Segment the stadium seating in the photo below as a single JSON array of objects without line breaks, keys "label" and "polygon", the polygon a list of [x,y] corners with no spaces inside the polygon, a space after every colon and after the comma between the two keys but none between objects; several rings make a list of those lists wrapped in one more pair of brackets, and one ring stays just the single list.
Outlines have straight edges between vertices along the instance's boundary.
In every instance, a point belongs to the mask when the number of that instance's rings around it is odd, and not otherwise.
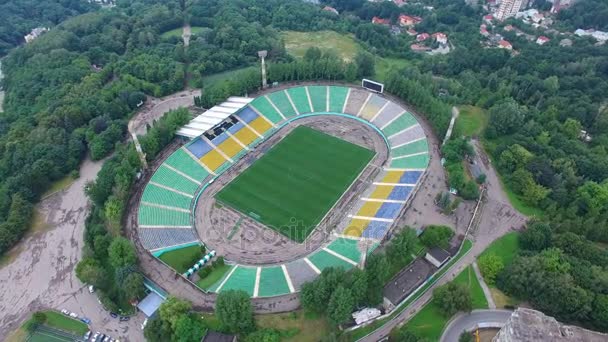
[{"label": "stadium seating", "polygon": [[317,277],[317,273],[302,259],[298,259],[287,264],[286,263],[286,267],[292,283],[296,291],[299,291],[304,283],[309,282],[313,280]]},{"label": "stadium seating", "polygon": [[311,106],[309,100],[307,92],[305,87],[293,87],[295,88],[290,88],[286,90],[286,92],[294,105],[296,109],[299,114],[303,114],[312,112]]},{"label": "stadium seating", "polygon": [[282,269],[280,266],[270,267],[262,267],[260,274],[258,297],[268,297],[286,294],[291,293],[286,279]]},{"label": "stadium seating", "polygon": [[219,152],[215,150],[211,150],[200,159],[202,163],[204,163],[210,170],[215,171],[227,161]]},{"label": "stadium seating", "polygon": [[381,128],[384,134],[388,137],[390,137],[408,128],[417,124],[416,120],[409,112],[402,113],[395,119],[384,127]]},{"label": "stadium seating", "polygon": [[209,174],[206,170],[183,149],[179,149],[169,156],[169,158],[164,162],[167,164],[189,176],[194,179],[203,181]]},{"label": "stadium seating", "polygon": [[140,204],[138,215],[138,224],[142,226],[173,227],[171,226],[184,227],[190,226],[190,214],[186,212],[151,206],[144,204]]},{"label": "stadium seating", "polygon": [[389,185],[378,185],[374,190],[369,197],[369,198],[376,199],[387,199],[391,193],[394,187],[395,186]]},{"label": "stadium seating", "polygon": [[253,129],[260,134],[264,134],[269,131],[272,127],[272,125],[265,119],[261,117],[258,117],[258,118],[254,120],[249,124],[252,129]]},{"label": "stadium seating", "polygon": [[372,94],[365,106],[361,109],[360,113],[360,117],[361,117],[369,121],[373,119],[384,106],[388,101],[385,99],[375,94]]},{"label": "stadium seating", "polygon": [[254,120],[259,117],[258,114],[249,107],[245,107],[237,113],[235,115],[240,119],[246,123],[250,123]]},{"label": "stadium seating", "polygon": [[357,115],[369,96],[372,94],[364,90],[356,89],[351,89],[348,97],[346,105],[344,109],[344,113],[349,114],[356,116]]},{"label": "stadium seating", "polygon": [[297,114],[289,99],[284,91],[277,91],[267,95],[268,98],[276,107],[286,118],[290,118],[297,115]]},{"label": "stadium seating", "polygon": [[329,112],[342,113],[345,101],[349,91],[349,88],[344,87],[330,86],[329,89],[329,97],[330,95],[329,104]]},{"label": "stadium seating", "polygon": [[418,140],[396,147],[394,147],[391,151],[392,158],[395,159],[404,156],[408,156],[414,154],[428,151],[428,144],[426,138]]},{"label": "stadium seating", "polygon": [[259,139],[259,136],[249,128],[247,127],[242,127],[240,130],[233,134],[233,137],[239,141],[241,143],[246,146],[248,146],[252,144],[257,140]]},{"label": "stadium seating", "polygon": [[390,168],[405,169],[423,169],[427,167],[430,159],[428,152],[423,154],[406,157],[399,159],[393,159],[390,164]]},{"label": "stadium seating", "polygon": [[425,138],[424,131],[420,125],[414,125],[392,136],[389,140],[392,146],[400,146],[408,143],[414,141],[419,140]]},{"label": "stadium seating", "polygon": [[323,112],[327,111],[327,99],[328,87],[324,86],[308,86],[307,88],[310,96],[310,99],[314,108],[313,109],[314,112]]},{"label": "stadium seating", "polygon": [[395,200],[404,201],[406,200],[413,189],[415,187],[411,186],[394,186],[391,192],[387,198],[387,199],[391,200]]},{"label": "stadium seating", "polygon": [[139,237],[142,244],[147,250],[153,250],[199,241],[193,229],[187,228],[139,228]]},{"label": "stadium seating", "polygon": [[240,152],[243,150],[243,146],[240,145],[236,140],[225,133],[221,134],[227,137],[221,144],[217,145],[216,145],[218,149],[222,151],[227,157],[232,159],[234,157]]},{"label": "stadium seating", "polygon": [[227,290],[242,290],[246,292],[251,296],[253,296],[256,277],[257,268],[237,265],[235,268],[234,272],[229,273],[228,277],[223,285],[219,290],[220,293]]},{"label": "stadium seating", "polygon": [[148,184],[143,192],[142,201],[149,203],[167,206],[180,208],[185,209],[189,209],[193,197],[188,197],[178,193],[161,188],[153,184]]},{"label": "stadium seating", "polygon": [[370,221],[369,225],[366,227],[361,236],[365,238],[380,239],[384,236],[389,229],[392,223],[380,221]]},{"label": "stadium seating", "polygon": [[193,194],[200,185],[170,169],[164,164],[159,167],[151,178],[151,182],[159,184],[188,194]]},{"label": "stadium seating", "polygon": [[398,116],[404,112],[403,108],[392,102],[391,102],[378,113],[375,118],[372,119],[373,124],[380,128],[384,127],[393,121]]},{"label": "stadium seating", "polygon": [[370,220],[358,219],[352,219],[344,231],[344,234],[350,236],[356,237],[360,237],[365,229],[369,224]]},{"label": "stadium seating", "polygon": [[346,270],[350,269],[356,266],[324,250],[320,250],[313,254],[308,257],[309,261],[319,270],[322,271],[326,268],[331,267],[341,267]]},{"label": "stadium seating", "polygon": [[400,179],[399,182],[403,184],[416,184],[419,180],[422,175],[423,171],[406,171]]},{"label": "stadium seating", "polygon": [[351,239],[345,238],[338,238],[329,244],[326,248],[347,258],[351,260],[356,263],[360,262],[362,254],[358,247],[359,241]]},{"label": "stadium seating", "polygon": [[383,202],[374,202],[369,201],[365,202],[356,215],[356,216],[367,217],[374,217],[378,210],[381,206]]},{"label": "stadium seating", "polygon": [[392,219],[396,218],[399,212],[402,207],[402,204],[398,203],[384,202],[386,203],[383,203],[374,216],[377,218]]},{"label": "stadium seating", "polygon": [[199,138],[197,138],[187,145],[186,147],[195,157],[200,158],[205,154],[213,148],[206,142]]},{"label": "stadium seating", "polygon": [[275,124],[280,122],[284,120],[284,117],[278,112],[273,107],[265,96],[260,96],[251,102],[249,105],[252,108],[259,114],[263,115],[271,122]]}]

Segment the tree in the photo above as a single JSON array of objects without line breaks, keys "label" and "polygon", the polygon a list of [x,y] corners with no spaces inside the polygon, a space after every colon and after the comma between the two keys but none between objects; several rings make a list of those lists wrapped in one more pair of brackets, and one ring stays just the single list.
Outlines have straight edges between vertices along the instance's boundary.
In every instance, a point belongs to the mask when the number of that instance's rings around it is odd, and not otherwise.
[{"label": "tree", "polygon": [[159,309],[159,315],[162,320],[168,323],[171,330],[175,332],[179,318],[186,314],[190,312],[191,308],[191,304],[187,301],[171,296],[165,300]]},{"label": "tree", "polygon": [[306,51],[304,56],[304,60],[309,61],[315,61],[321,58],[322,54],[321,50],[317,47],[309,47]]},{"label": "tree", "polygon": [[420,238],[421,243],[430,248],[436,247],[447,248],[449,243],[450,238],[455,234],[450,227],[437,225],[429,225],[424,231]]},{"label": "tree", "polygon": [[473,342],[474,340],[473,336],[470,332],[464,331],[460,334],[458,341],[459,342]]},{"label": "tree", "polygon": [[356,55],[354,60],[357,68],[357,77],[362,78],[362,77],[373,76],[375,73],[375,61],[373,56],[369,53],[363,51],[359,51]]},{"label": "tree", "polygon": [[466,286],[452,282],[436,288],[433,292],[433,296],[435,301],[441,310],[445,317],[450,317],[460,311],[464,311],[468,312],[472,310],[472,299],[469,291]]},{"label": "tree", "polygon": [[230,290],[228,291],[222,291],[217,297],[215,311],[215,313],[223,329],[232,333],[247,334],[255,329],[255,324],[253,318],[253,310],[249,296],[245,291]]},{"label": "tree", "polygon": [[504,265],[501,258],[494,254],[487,254],[480,257],[477,262],[480,270],[484,278],[488,284],[493,285],[495,282],[497,275],[501,272],[504,267]]},{"label": "tree", "polygon": [[413,254],[416,241],[417,237],[415,231],[409,227],[405,227],[391,239],[391,243],[387,247],[387,255],[391,261],[396,263],[399,265],[404,265],[411,260],[411,255]]},{"label": "tree", "polygon": [[333,293],[327,305],[327,315],[331,323],[337,326],[348,321],[353,310],[354,306],[354,300],[350,289],[347,289],[340,285]]},{"label": "tree", "polygon": [[363,305],[366,301],[366,296],[368,288],[368,273],[363,270],[359,268],[355,268],[349,272],[349,277],[346,288],[350,289],[356,306]]},{"label": "tree", "polygon": [[37,324],[40,325],[45,323],[47,319],[47,317],[45,313],[44,312],[36,311],[32,316],[33,321]]},{"label": "tree", "polygon": [[75,272],[78,279],[84,283],[93,285],[96,287],[104,287],[105,279],[106,275],[105,271],[98,261],[90,257],[86,257],[77,264]]},{"label": "tree", "polygon": [[549,224],[542,222],[534,221],[529,223],[526,230],[521,233],[518,238],[520,246],[525,249],[531,250],[538,251],[548,248],[551,244],[552,237],[552,233],[551,228]]},{"label": "tree", "polygon": [[266,328],[267,329],[261,329],[254,332],[250,334],[245,338],[245,342],[278,342],[281,340],[281,336],[280,331],[274,329],[270,329]]},{"label": "tree", "polygon": [[113,240],[108,249],[109,260],[111,264],[114,268],[118,268],[137,264],[137,257],[134,245],[130,241],[123,237],[118,237]]},{"label": "tree", "polygon": [[171,341],[180,342],[200,341],[205,333],[205,327],[200,319],[192,317],[188,315],[183,314],[177,319]]},{"label": "tree", "polygon": [[490,118],[488,126],[485,133],[491,138],[513,133],[517,129],[521,127],[526,116],[526,110],[522,107],[513,99],[507,99],[491,107],[489,113]]},{"label": "tree", "polygon": [[170,323],[160,318],[160,315],[156,315],[156,316],[150,319],[145,327],[144,331],[144,335],[147,341],[154,342],[163,342],[171,340],[172,336],[172,329]]},{"label": "tree", "polygon": [[123,282],[122,289],[129,300],[133,300],[141,298],[145,294],[144,280],[143,276],[139,273],[130,273]]},{"label": "tree", "polygon": [[387,281],[390,274],[390,265],[385,255],[383,254],[373,254],[367,258],[366,269],[368,276],[367,301],[369,305],[376,305],[382,302],[383,295],[382,290],[385,282]]}]

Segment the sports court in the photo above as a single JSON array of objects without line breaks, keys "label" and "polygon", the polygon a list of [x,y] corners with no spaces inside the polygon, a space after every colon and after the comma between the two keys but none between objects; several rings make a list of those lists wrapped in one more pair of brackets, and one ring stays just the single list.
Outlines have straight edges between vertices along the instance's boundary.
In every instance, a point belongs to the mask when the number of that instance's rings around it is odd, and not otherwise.
[{"label": "sports court", "polygon": [[306,238],[374,156],[375,152],[304,126],[299,126],[217,194],[216,199],[270,227],[297,242],[303,242]]}]

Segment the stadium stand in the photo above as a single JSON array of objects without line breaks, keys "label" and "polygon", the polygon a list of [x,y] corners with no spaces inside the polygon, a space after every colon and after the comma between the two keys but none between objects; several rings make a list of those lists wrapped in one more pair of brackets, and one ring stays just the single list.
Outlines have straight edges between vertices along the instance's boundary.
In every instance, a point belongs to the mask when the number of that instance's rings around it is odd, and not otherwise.
[{"label": "stadium stand", "polygon": [[378,221],[370,221],[369,225],[365,228],[361,236],[365,238],[380,239],[384,236],[392,224],[388,222]]},{"label": "stadium stand", "polygon": [[251,296],[253,296],[256,277],[257,268],[247,267],[238,265],[234,267],[234,271],[231,271],[224,280],[223,287],[219,288],[218,292],[229,290],[242,290],[246,292]]},{"label": "stadium stand", "polygon": [[153,184],[148,184],[145,189],[142,197],[142,201],[149,203],[180,208],[185,209],[189,209],[192,197],[185,196],[179,193],[174,192],[157,186]]},{"label": "stadium stand", "polygon": [[199,185],[191,180],[182,176],[178,173],[172,170],[163,163],[156,171],[152,177],[150,181],[185,193],[190,194],[195,192]]},{"label": "stadium stand", "polygon": [[331,267],[341,267],[347,270],[355,266],[357,266],[352,263],[344,260],[324,250],[320,250],[308,257],[308,259],[318,270],[322,271],[326,268]]},{"label": "stadium stand", "polygon": [[206,142],[199,138],[196,138],[190,143],[185,147],[197,158],[200,158],[212,149],[212,147]]},{"label": "stadium stand", "polygon": [[356,216],[365,217],[374,217],[376,213],[381,206],[383,202],[374,202],[369,201],[365,202],[356,215]]},{"label": "stadium stand", "polygon": [[370,220],[356,219],[352,219],[344,231],[344,234],[350,236],[356,237],[360,237],[365,229],[369,224]]},{"label": "stadium stand", "polygon": [[399,183],[406,184],[416,184],[419,180],[422,175],[423,171],[407,171],[406,173],[405,171],[399,180]]},{"label": "stadium stand", "polygon": [[194,179],[201,180],[205,179],[209,174],[208,172],[183,149],[179,149],[172,153],[165,162],[165,163],[182,172]]},{"label": "stadium stand", "polygon": [[412,141],[406,144],[396,147],[391,150],[391,154],[393,159],[397,159],[400,157],[428,151],[428,144],[426,138],[423,139]]},{"label": "stadium stand", "polygon": [[309,100],[307,92],[305,87],[293,87],[295,88],[290,88],[286,90],[286,92],[298,113],[301,114],[308,113],[312,112],[311,106]]},{"label": "stadium stand", "polygon": [[342,113],[345,102],[349,92],[349,88],[333,86],[329,86],[329,97],[330,95],[329,104],[329,111],[331,112]]},{"label": "stadium stand", "polygon": [[299,291],[304,283],[314,280],[318,274],[302,259],[298,259],[285,265],[293,285],[297,292]]},{"label": "stadium stand", "polygon": [[201,158],[200,161],[207,166],[210,170],[215,171],[217,170],[219,172],[218,168],[224,164],[227,160],[216,150],[215,149],[210,151]]},{"label": "stadium stand", "polygon": [[387,125],[399,115],[405,111],[401,107],[396,104],[391,102],[380,111],[376,116],[377,117],[370,119],[377,127],[381,128]]},{"label": "stadium stand", "polygon": [[257,296],[260,297],[267,297],[281,295],[291,293],[286,279],[282,269],[280,266],[275,266],[273,267],[263,267],[261,270],[259,282],[259,288]]},{"label": "stadium stand", "polygon": [[430,159],[428,152],[424,153],[425,154],[414,155],[406,157],[399,159],[393,159],[390,164],[390,168],[405,169],[411,168],[414,169],[423,169],[427,167]]},{"label": "stadium stand", "polygon": [[369,197],[369,198],[374,199],[387,199],[393,190],[394,186],[390,185],[378,185],[374,190]]},{"label": "stadium stand", "polygon": [[241,143],[246,146],[248,146],[252,144],[258,140],[259,136],[253,131],[249,128],[247,127],[243,127],[237,132],[233,134],[233,137],[239,141]]},{"label": "stadium stand", "polygon": [[387,198],[387,199],[392,200],[396,200],[405,201],[408,197],[414,187],[412,186],[394,186],[391,192]]},{"label": "stadium stand", "polygon": [[264,134],[270,130],[273,126],[265,119],[262,117],[258,117],[258,118],[254,120],[249,124],[251,128],[260,134]]},{"label": "stadium stand", "polygon": [[385,202],[387,203],[382,203],[381,207],[378,210],[375,215],[376,218],[394,219],[397,215],[402,207],[402,204],[398,203],[397,203]]},{"label": "stadium stand", "polygon": [[308,86],[307,88],[309,93],[311,102],[312,102],[314,112],[323,112],[327,111],[327,98],[328,88],[325,86]]},{"label": "stadium stand", "polygon": [[138,224],[141,226],[170,227],[174,226],[183,227],[190,226],[190,213],[158,207],[150,206],[146,204],[140,204],[138,215]]},{"label": "stadium stand", "polygon": [[329,244],[326,248],[335,252],[357,263],[359,263],[361,259],[362,254],[358,247],[359,241],[351,239],[345,238],[338,238]]},{"label": "stadium stand", "polygon": [[267,95],[268,98],[275,106],[286,118],[290,118],[297,115],[295,110],[285,92],[286,91],[277,91]]},{"label": "stadium stand", "polygon": [[139,234],[140,240],[145,249],[154,250],[198,241],[198,238],[193,230],[189,228],[139,228]]},{"label": "stadium stand", "polygon": [[424,131],[420,125],[414,125],[392,136],[389,140],[392,146],[398,146],[409,143],[409,142],[414,141],[425,138]]},{"label": "stadium stand", "polygon": [[361,109],[360,113],[360,117],[361,117],[369,121],[371,121],[378,113],[388,102],[387,100],[375,94],[372,94],[365,106]]},{"label": "stadium stand", "polygon": [[285,119],[279,112],[278,113],[270,103],[268,99],[264,96],[260,96],[250,103],[249,106],[253,109],[260,115],[264,115],[270,121],[275,124]]},{"label": "stadium stand", "polygon": [[233,138],[228,135],[228,134],[225,133],[221,135],[227,137],[221,144],[217,145],[216,145],[218,149],[224,153],[228,158],[232,158],[236,156],[237,154],[243,150],[243,147]]},{"label": "stadium stand", "polygon": [[395,119],[384,126],[380,126],[383,132],[389,138],[398,133],[408,128],[417,124],[416,120],[409,112],[402,113]]},{"label": "stadium stand", "polygon": [[345,108],[343,113],[354,115],[354,116],[358,115],[359,111],[371,95],[372,94],[364,90],[356,89],[351,89],[349,94]]}]

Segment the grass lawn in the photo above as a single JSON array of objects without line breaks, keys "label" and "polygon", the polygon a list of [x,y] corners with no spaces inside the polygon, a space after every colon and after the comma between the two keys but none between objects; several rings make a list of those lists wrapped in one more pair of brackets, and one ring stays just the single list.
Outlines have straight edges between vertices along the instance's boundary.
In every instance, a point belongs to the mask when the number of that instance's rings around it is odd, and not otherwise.
[{"label": "grass lawn", "polygon": [[460,111],[459,116],[456,121],[454,131],[454,136],[478,136],[482,134],[486,127],[488,123],[488,116],[486,112],[482,108],[474,106],[467,105],[459,107]]},{"label": "grass lawn", "polygon": [[473,309],[488,309],[488,303],[485,296],[480,284],[476,276],[475,277],[475,272],[472,266],[469,266],[459,274],[453,281],[460,284],[463,284],[469,288],[472,299],[473,305]]},{"label": "grass lawn", "polygon": [[482,253],[479,257],[490,254],[494,254],[501,258],[505,266],[509,265],[515,257],[519,251],[518,237],[519,233],[517,232],[511,232],[498,239],[491,243]]},{"label": "grass lawn", "polygon": [[386,57],[386,58],[377,57],[375,65],[375,81],[385,82],[389,74],[394,70],[398,70],[407,66],[411,63],[407,60],[399,58],[390,58]]},{"label": "grass lawn", "polygon": [[278,314],[260,315],[255,316],[257,325],[262,328],[271,328],[280,330],[282,334],[281,341],[302,342],[315,342],[320,340],[329,333],[330,329],[327,322],[324,318],[307,315],[301,310],[295,312]]},{"label": "grass lawn", "polygon": [[216,283],[216,282],[220,281],[226,273],[230,270],[231,266],[224,264],[224,265],[220,267],[216,267],[209,275],[204,278],[196,282],[197,286],[201,288],[206,290]]},{"label": "grass lawn", "polygon": [[180,27],[169,31],[167,31],[161,34],[161,38],[165,38],[177,37],[181,38],[183,30],[183,29],[184,28]]},{"label": "grass lawn", "polygon": [[43,311],[47,318],[45,325],[54,328],[70,332],[79,335],[83,335],[89,330],[88,326],[84,323],[78,320],[73,319],[64,315],[59,312],[50,310],[48,311]]},{"label": "grass lawn", "polygon": [[294,31],[285,31],[282,34],[287,52],[291,55],[298,58],[303,57],[307,49],[311,47],[319,47],[323,52],[328,51],[332,51],[338,56],[347,61],[353,60],[357,52],[363,49],[356,41],[353,35],[346,35],[333,31],[300,32]]},{"label": "grass lawn", "polygon": [[374,156],[374,152],[304,126],[299,126],[286,137],[219,192],[216,197],[220,201],[253,218],[297,242],[303,242],[306,238]]},{"label": "grass lawn", "polygon": [[201,250],[201,246],[197,245],[191,246],[175,250],[164,253],[158,258],[168,265],[181,274],[185,272],[194,265],[196,259],[200,259],[203,255]]},{"label": "grass lawn", "polygon": [[254,70],[258,70],[258,68],[253,66],[248,66],[250,67],[245,67],[231,70],[206,76],[203,76],[203,87],[205,88],[224,81],[232,79],[237,78],[244,72]]}]

